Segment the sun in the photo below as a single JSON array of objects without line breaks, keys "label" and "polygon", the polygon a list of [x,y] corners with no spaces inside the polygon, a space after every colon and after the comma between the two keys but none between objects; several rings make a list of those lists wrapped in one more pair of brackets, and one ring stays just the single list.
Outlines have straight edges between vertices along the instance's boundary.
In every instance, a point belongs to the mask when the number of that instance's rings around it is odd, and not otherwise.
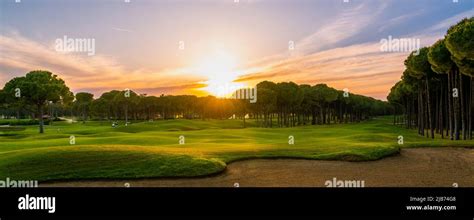
[{"label": "sun", "polygon": [[201,89],[212,95],[219,97],[228,97],[236,90],[244,87],[246,85],[243,83],[239,83],[233,82],[238,78],[237,63],[235,57],[223,51],[218,51],[200,61],[197,66],[197,70],[199,74],[204,76],[208,79],[204,82],[207,86]]}]

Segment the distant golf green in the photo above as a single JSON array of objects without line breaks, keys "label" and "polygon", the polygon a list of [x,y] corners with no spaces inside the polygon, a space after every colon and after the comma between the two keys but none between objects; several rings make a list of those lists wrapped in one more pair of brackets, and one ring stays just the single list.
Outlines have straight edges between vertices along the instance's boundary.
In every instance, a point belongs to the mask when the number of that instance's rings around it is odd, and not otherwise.
[{"label": "distant golf green", "polygon": [[[474,141],[453,141],[438,138],[434,139],[419,136],[415,131],[392,125],[391,117],[386,116],[355,124],[312,125],[289,128],[256,128],[253,121],[247,121],[247,128],[242,128],[242,120],[170,120],[134,123],[124,127],[123,122],[114,129],[109,122],[88,121],[87,123],[56,122],[45,127],[45,134],[38,134],[38,126],[22,126],[26,130],[16,129],[0,129],[0,179],[29,179],[42,181],[49,180],[142,178],[153,177],[185,177],[209,175],[223,171],[228,163],[236,160],[256,158],[294,158],[359,161],[374,160],[397,153],[401,147],[474,147]],[[403,136],[403,145],[399,145],[398,140],[399,135]],[[294,136],[294,144],[289,144],[290,136]],[[184,144],[179,144],[180,136],[184,137]],[[69,141],[74,135],[74,145]]]}]

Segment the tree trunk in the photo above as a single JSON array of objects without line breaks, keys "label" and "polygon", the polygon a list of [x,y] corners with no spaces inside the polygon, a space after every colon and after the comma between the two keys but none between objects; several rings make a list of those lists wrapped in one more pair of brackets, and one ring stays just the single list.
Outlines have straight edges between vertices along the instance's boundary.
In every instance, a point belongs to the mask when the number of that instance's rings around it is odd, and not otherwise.
[{"label": "tree trunk", "polygon": [[449,136],[452,141],[453,139],[453,106],[452,87],[452,71],[449,71],[448,74],[447,78],[448,84],[447,82],[448,90],[447,94],[448,96],[448,105],[449,129]]},{"label": "tree trunk", "polygon": [[44,127],[43,112],[43,106],[40,104],[37,105],[37,106],[39,114],[39,133],[44,133]]},{"label": "tree trunk", "polygon": [[424,104],[422,90],[422,85],[420,81],[419,92],[419,112],[419,134],[423,136],[424,136],[424,124],[425,126],[424,117],[425,113],[424,112]]},{"label": "tree trunk", "polygon": [[428,78],[426,78],[425,81],[426,87],[427,103],[428,117],[428,121],[431,133],[431,136],[433,140],[434,138],[434,129],[432,121],[431,108],[430,94]]},{"label": "tree trunk", "polygon": [[83,117],[82,123],[84,124],[86,119],[85,106],[83,106],[82,113],[82,119]]},{"label": "tree trunk", "polygon": [[473,90],[473,86],[474,80],[473,82],[474,77],[472,76],[471,75],[470,82],[470,91],[469,108],[470,119],[469,122],[469,139],[472,140],[472,124],[474,119],[473,118],[474,109],[473,106],[473,101],[474,95]]},{"label": "tree trunk", "polygon": [[324,124],[324,117],[323,108],[321,105],[320,110],[320,115],[319,124],[322,124],[320,123]]},{"label": "tree trunk", "polygon": [[462,75],[459,71],[459,91],[460,99],[461,124],[462,135],[463,140],[466,140],[465,120],[465,108],[464,97],[465,95],[463,93],[464,88],[463,81],[463,73]]},{"label": "tree trunk", "polygon": [[[459,140],[459,99],[459,94],[457,97],[453,97],[454,113],[454,138],[455,140]],[[454,70],[453,81],[453,88],[457,89],[459,93],[459,88],[459,87],[457,84],[459,83],[458,76],[458,70],[456,69]]]},{"label": "tree trunk", "polygon": [[443,115],[444,111],[443,105],[444,95],[444,90],[445,86],[443,85],[443,81],[441,81],[441,88],[439,104],[438,109],[439,113],[439,117],[438,121],[440,130],[441,138],[444,139],[444,119]]},{"label": "tree trunk", "polygon": [[129,124],[128,123],[128,104],[126,104],[125,107],[125,125]]}]

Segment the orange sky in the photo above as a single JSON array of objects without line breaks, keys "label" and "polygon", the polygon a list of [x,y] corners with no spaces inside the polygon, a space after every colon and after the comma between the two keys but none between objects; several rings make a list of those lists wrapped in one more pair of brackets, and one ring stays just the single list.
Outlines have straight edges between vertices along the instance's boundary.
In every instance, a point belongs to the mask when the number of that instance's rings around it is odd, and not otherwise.
[{"label": "orange sky", "polygon": [[[104,91],[129,89],[150,95],[171,94],[220,95],[242,86],[252,86],[261,81],[268,80],[276,82],[293,81],[300,84],[311,84],[324,83],[341,90],[346,88],[351,92],[366,95],[385,100],[391,86],[399,80],[404,68],[403,61],[410,52],[382,52],[380,40],[389,36],[420,39],[422,46],[431,44],[443,36],[449,26],[465,17],[474,15],[474,9],[460,5],[426,6],[426,4],[415,5],[409,10],[394,10],[399,6],[398,1],[365,1],[346,3],[330,1],[313,2],[297,1],[282,1],[275,2],[263,1],[243,1],[237,5],[232,2],[205,1],[199,4],[176,2],[167,4],[156,2],[133,2],[128,5],[114,5],[89,1],[78,7],[57,2],[43,5],[26,4],[2,4],[3,17],[0,23],[0,86],[13,77],[23,75],[29,71],[39,69],[48,70],[60,76],[74,92],[91,92],[98,96]],[[72,37],[87,37],[95,39],[96,53],[92,56],[82,53],[64,53],[55,50],[55,40],[66,35]],[[440,16],[439,10],[446,10],[446,15]],[[430,18],[429,22],[420,20],[424,17]],[[34,10],[36,17],[31,17]]]}]

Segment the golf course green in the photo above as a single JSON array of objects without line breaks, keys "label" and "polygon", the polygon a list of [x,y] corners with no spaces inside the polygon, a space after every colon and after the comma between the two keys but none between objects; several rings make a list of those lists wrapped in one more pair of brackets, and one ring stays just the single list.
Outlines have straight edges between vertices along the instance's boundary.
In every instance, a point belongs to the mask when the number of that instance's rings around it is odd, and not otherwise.
[{"label": "golf course green", "polygon": [[[126,126],[121,121],[118,127],[112,127],[111,122],[105,121],[71,122],[61,121],[45,126],[45,134],[38,134],[38,126],[21,126],[27,129],[0,129],[0,179],[29,179],[41,181],[58,180],[109,179],[163,177],[189,177],[210,175],[224,171],[228,163],[238,160],[257,158],[292,158],[359,161],[376,160],[399,152],[402,147],[474,147],[474,140],[464,141],[454,141],[438,138],[433,139],[419,136],[416,131],[393,125],[391,116],[386,116],[354,124],[312,125],[288,128],[257,128],[254,121],[248,120],[244,129],[241,120],[163,120],[148,122],[136,122]],[[403,144],[399,144],[399,135],[403,136]],[[294,139],[294,144],[288,143]]]}]

